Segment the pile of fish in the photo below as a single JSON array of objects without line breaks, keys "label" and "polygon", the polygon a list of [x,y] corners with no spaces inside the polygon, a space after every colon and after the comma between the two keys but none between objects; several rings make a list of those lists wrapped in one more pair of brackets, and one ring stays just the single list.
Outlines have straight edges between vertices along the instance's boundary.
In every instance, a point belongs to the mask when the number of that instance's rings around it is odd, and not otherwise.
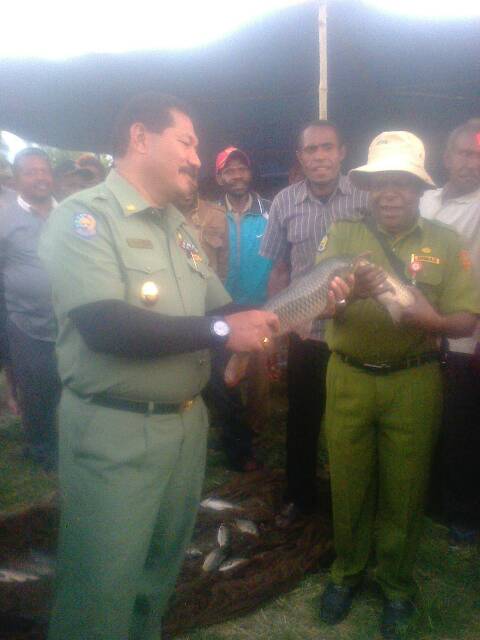
[{"label": "pile of fish", "polygon": [[8,567],[0,568],[0,583],[26,583],[40,580],[42,577],[51,576],[55,573],[55,559],[51,556],[38,550],[30,549],[28,558],[23,558],[17,561],[13,567],[11,563]]},{"label": "pile of fish", "polygon": [[[232,530],[237,530],[242,533],[252,536],[258,537],[260,534],[258,526],[251,520],[244,518],[234,518],[228,523],[222,522],[217,530],[215,544],[214,548],[207,553],[202,564],[202,570],[205,572],[214,572],[218,571],[224,573],[236,570],[248,564],[249,558],[235,556],[232,551]],[[202,509],[221,513],[227,511],[238,510],[242,511],[242,508],[222,499],[216,498],[208,498],[202,501],[200,505]],[[191,559],[199,558],[204,556],[201,550],[195,547],[188,547],[186,553],[186,558]]]}]

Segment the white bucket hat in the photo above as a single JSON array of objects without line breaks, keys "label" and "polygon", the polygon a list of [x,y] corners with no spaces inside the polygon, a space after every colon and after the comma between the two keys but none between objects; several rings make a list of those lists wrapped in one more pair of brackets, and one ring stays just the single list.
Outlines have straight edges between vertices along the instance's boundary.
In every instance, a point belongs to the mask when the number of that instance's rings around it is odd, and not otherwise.
[{"label": "white bucket hat", "polygon": [[355,185],[361,188],[369,174],[390,171],[398,171],[410,173],[419,179],[428,187],[436,187],[432,179],[426,171],[424,166],[425,160],[425,149],[421,140],[412,133],[404,131],[393,131],[380,133],[372,142],[369,147],[367,164],[351,170],[349,176]]}]

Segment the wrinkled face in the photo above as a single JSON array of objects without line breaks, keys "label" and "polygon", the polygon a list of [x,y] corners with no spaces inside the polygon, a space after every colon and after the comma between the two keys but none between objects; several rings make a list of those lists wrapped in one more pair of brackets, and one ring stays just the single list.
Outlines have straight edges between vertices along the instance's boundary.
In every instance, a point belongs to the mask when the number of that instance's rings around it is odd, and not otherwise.
[{"label": "wrinkled face", "polygon": [[418,216],[419,200],[425,188],[420,181],[410,173],[398,171],[376,173],[369,176],[368,182],[365,186],[370,193],[370,202],[372,211],[378,224],[388,232],[392,234],[400,233],[410,228]]},{"label": "wrinkled face", "polygon": [[198,171],[201,165],[197,152],[198,142],[192,122],[188,116],[177,111],[172,111],[172,124],[160,133],[144,130],[143,161],[143,171],[146,177],[162,195],[165,201],[171,202],[178,198],[189,194],[197,187]]},{"label": "wrinkled face", "polygon": [[470,193],[476,190],[480,187],[480,131],[476,134],[470,134],[466,132],[459,135],[454,142],[451,148],[446,151],[444,157],[444,162],[449,175],[449,181],[460,195]]},{"label": "wrinkled face", "polygon": [[244,160],[241,158],[232,154],[222,171],[217,175],[217,181],[223,188],[226,193],[238,197],[244,196],[249,193],[252,179],[252,174],[250,168],[246,165]]},{"label": "wrinkled face", "polygon": [[308,128],[303,132],[301,148],[297,152],[297,156],[305,176],[313,185],[323,186],[336,181],[339,175],[342,161],[345,157],[345,146],[339,143],[335,130],[327,126],[313,126]]},{"label": "wrinkled face", "polygon": [[16,188],[23,198],[28,202],[33,204],[45,202],[51,198],[53,190],[53,176],[51,166],[47,159],[37,156],[26,156],[20,160],[16,173]]}]

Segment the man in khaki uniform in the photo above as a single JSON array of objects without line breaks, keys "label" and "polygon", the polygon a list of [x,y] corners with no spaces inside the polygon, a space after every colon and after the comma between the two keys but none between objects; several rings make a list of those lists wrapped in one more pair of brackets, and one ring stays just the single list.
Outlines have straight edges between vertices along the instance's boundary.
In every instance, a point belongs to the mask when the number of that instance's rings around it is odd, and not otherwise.
[{"label": "man in khaki uniform", "polygon": [[[48,640],[148,640],[161,638],[160,625],[193,528],[204,472],[208,420],[199,394],[209,378],[209,348],[222,343],[232,351],[260,351],[279,325],[275,315],[258,311],[227,315],[222,309],[230,300],[180,212],[168,203],[194,187],[198,170],[197,137],[185,107],[176,99],[148,93],[133,99],[120,114],[114,136],[115,168],[104,183],[66,199],[53,214],[43,239],[41,255],[51,275],[54,304],[59,326],[57,347],[60,373],[64,388],[59,412],[60,432],[60,475],[62,510],[57,591]],[[216,309],[217,316],[204,317]]]},{"label": "man in khaki uniform", "polygon": [[215,203],[200,199],[196,190],[190,194],[178,199],[174,204],[183,214],[188,222],[194,227],[197,232],[201,247],[207,256],[209,265],[223,282],[226,280],[228,265],[228,245],[227,224],[225,210]]},{"label": "man in khaki uniform", "polygon": [[[357,187],[370,191],[371,211],[362,219],[338,221],[319,245],[319,260],[336,255],[370,253],[370,259],[377,266],[357,270],[353,299],[342,315],[331,322],[327,332],[328,345],[332,351],[327,374],[326,436],[330,463],[336,556],[331,573],[331,582],[323,593],[321,617],[327,623],[336,624],[346,616],[366,568],[373,546],[376,553],[376,577],[385,597],[382,632],[384,638],[396,639],[412,614],[412,600],[415,590],[412,572],[422,526],[424,501],[432,451],[436,436],[442,399],[438,346],[440,336],[460,337],[472,334],[480,308],[480,299],[473,280],[468,257],[456,232],[443,225],[420,218],[418,211],[420,196],[433,182],[424,169],[424,148],[420,140],[409,132],[389,132],[378,135],[370,146],[368,164],[349,173]],[[412,290],[416,299],[397,324],[372,296],[384,287],[385,272],[392,272],[416,285]]]}]

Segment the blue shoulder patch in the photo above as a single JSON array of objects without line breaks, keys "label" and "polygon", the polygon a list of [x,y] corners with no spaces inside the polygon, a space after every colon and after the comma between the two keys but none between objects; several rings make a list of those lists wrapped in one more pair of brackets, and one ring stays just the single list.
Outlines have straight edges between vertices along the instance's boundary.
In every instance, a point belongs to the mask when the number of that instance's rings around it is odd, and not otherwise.
[{"label": "blue shoulder patch", "polygon": [[84,238],[90,238],[96,235],[96,219],[89,213],[76,213],[73,218],[73,224],[75,233],[80,236]]}]

